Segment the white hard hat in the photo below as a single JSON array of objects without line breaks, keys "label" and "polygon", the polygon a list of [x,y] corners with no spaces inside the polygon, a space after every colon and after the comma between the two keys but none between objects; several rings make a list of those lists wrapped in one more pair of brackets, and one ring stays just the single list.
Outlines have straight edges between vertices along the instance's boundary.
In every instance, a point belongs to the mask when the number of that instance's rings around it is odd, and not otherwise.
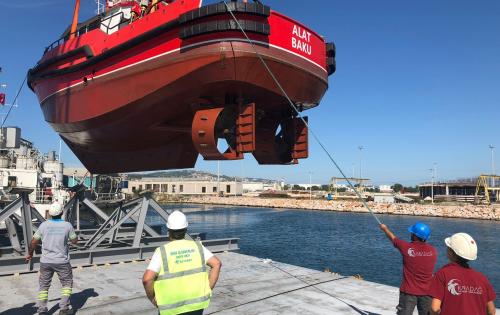
[{"label": "white hard hat", "polygon": [[455,252],[459,256],[465,259],[472,261],[477,259],[477,244],[473,238],[469,234],[465,233],[457,233],[445,239],[445,244]]},{"label": "white hard hat", "polygon": [[63,213],[63,208],[61,204],[56,202],[57,203],[54,203],[50,206],[49,211],[50,216],[58,216]]},{"label": "white hard hat", "polygon": [[169,215],[167,223],[167,228],[171,230],[180,230],[184,229],[188,227],[188,224],[186,216],[180,211],[177,210],[175,211]]}]

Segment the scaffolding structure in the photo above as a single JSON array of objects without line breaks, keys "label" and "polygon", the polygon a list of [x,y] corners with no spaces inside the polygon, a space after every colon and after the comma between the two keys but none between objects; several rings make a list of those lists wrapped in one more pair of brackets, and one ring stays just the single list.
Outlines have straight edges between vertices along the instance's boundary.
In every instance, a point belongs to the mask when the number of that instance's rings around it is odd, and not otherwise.
[{"label": "scaffolding structure", "polygon": [[498,202],[499,198],[500,190],[500,175],[480,175],[477,180],[476,187],[475,199],[476,203],[480,203],[483,199],[487,204],[491,204],[493,202]]}]

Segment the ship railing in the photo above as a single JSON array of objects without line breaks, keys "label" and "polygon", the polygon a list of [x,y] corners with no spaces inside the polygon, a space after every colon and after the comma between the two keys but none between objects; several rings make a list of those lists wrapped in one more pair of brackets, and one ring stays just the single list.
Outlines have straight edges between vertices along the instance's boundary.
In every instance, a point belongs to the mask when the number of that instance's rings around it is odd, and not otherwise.
[{"label": "ship railing", "polygon": [[52,194],[48,194],[42,189],[36,189],[35,192],[35,203],[44,204],[51,204],[53,200],[53,196]]},{"label": "ship railing", "polygon": [[120,192],[115,192],[117,193],[95,193],[96,198],[94,199],[97,201],[117,201],[126,199],[124,194]]},{"label": "ship railing", "polygon": [[11,192],[7,192],[2,188],[0,188],[0,201],[12,201],[16,199],[17,197],[17,195],[13,194],[9,193]]},{"label": "ship railing", "polygon": [[[113,32],[113,30],[118,27],[125,23],[127,23],[131,20],[125,18],[125,16],[124,12],[118,12],[110,16],[108,16],[103,20],[100,21],[100,26],[104,33],[103,26],[106,30],[105,33],[109,35],[111,31],[112,34]],[[109,26],[102,22],[106,21],[110,21],[111,22],[116,16],[120,16],[120,22],[112,26]]]},{"label": "ship railing", "polygon": [[[50,45],[46,47],[44,53],[48,52],[54,48],[59,46],[65,42],[73,35],[77,37],[87,33],[93,30],[98,29],[101,27],[106,27],[106,32],[108,35],[110,31],[124,23],[120,23],[112,27],[109,27],[102,23],[103,19],[99,19],[94,21],[79,28],[73,33],[69,33],[51,43]],[[118,12],[106,18],[105,20],[111,19],[121,14],[120,20],[124,20],[124,12]]]},{"label": "ship railing", "polygon": [[[56,40],[50,44],[45,48],[44,54],[50,50],[54,48],[59,46],[65,42],[73,35],[77,37],[81,35],[85,34],[93,30],[98,29],[102,26],[106,27],[106,34],[109,34],[111,30],[112,30],[126,22],[130,22],[133,20],[124,19],[124,12],[118,12],[110,16],[106,16],[105,20],[111,19],[118,15],[123,15],[119,20],[124,21],[116,25],[111,27],[107,27],[106,25],[102,24],[103,19],[100,18],[79,28],[73,33],[69,33]],[[167,0],[160,0],[154,5],[158,5],[160,3],[166,3],[168,4]],[[148,12],[151,10],[151,6],[145,11]]]},{"label": "ship railing", "polygon": [[79,28],[73,33],[69,33],[60,38],[56,40],[46,47],[44,53],[54,48],[59,46],[65,42],[74,34],[75,36],[79,36],[87,33],[91,31],[99,28],[101,24],[101,19],[98,19]]}]

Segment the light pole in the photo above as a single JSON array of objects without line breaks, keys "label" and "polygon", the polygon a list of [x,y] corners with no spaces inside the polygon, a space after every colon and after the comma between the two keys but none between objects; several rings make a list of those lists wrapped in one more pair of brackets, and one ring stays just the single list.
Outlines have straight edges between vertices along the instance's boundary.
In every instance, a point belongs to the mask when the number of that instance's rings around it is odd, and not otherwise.
[{"label": "light pole", "polygon": [[359,153],[359,177],[361,180],[362,176],[362,151],[364,148],[361,144],[359,147],[358,145]]},{"label": "light pole", "polygon": [[[437,163],[433,163],[433,181],[437,183]],[[433,195],[432,202],[434,202],[434,192],[433,190]]]},{"label": "light pole", "polygon": [[437,172],[437,164],[435,161],[433,164],[434,173],[434,177],[437,184],[438,181]]},{"label": "light pole", "polygon": [[[494,146],[490,144],[489,147],[491,151],[491,169],[492,175],[495,175],[495,171],[494,158],[494,151],[495,147]],[[492,187],[496,186],[495,185],[495,178],[492,178]]]},{"label": "light pole", "polygon": [[220,162],[218,159],[217,164],[217,195],[215,196],[219,196],[220,192]]},{"label": "light pole", "polygon": [[310,192],[310,200],[312,200],[312,172],[309,172],[309,176],[310,182],[309,180],[310,186],[309,188]]},{"label": "light pole", "polygon": [[104,12],[104,5],[102,0],[95,0],[97,7],[96,13],[99,14],[102,12]]},{"label": "light pole", "polygon": [[241,159],[240,162],[241,179],[242,183],[243,182],[244,174],[244,159]]},{"label": "light pole", "polygon": [[434,201],[434,183],[435,171],[435,167],[436,163],[434,163],[433,168],[429,169],[430,172],[431,170],[431,202],[433,205]]}]

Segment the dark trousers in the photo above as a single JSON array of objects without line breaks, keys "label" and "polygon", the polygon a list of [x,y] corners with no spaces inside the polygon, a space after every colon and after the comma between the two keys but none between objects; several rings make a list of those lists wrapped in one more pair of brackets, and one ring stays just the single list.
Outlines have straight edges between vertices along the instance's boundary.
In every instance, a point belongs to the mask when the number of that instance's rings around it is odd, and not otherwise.
[{"label": "dark trousers", "polygon": [[397,315],[412,315],[414,310],[415,306],[417,306],[418,314],[421,315],[429,315],[431,310],[431,306],[432,298],[429,296],[419,296],[403,293],[405,292],[400,292],[399,303],[397,307]]}]

